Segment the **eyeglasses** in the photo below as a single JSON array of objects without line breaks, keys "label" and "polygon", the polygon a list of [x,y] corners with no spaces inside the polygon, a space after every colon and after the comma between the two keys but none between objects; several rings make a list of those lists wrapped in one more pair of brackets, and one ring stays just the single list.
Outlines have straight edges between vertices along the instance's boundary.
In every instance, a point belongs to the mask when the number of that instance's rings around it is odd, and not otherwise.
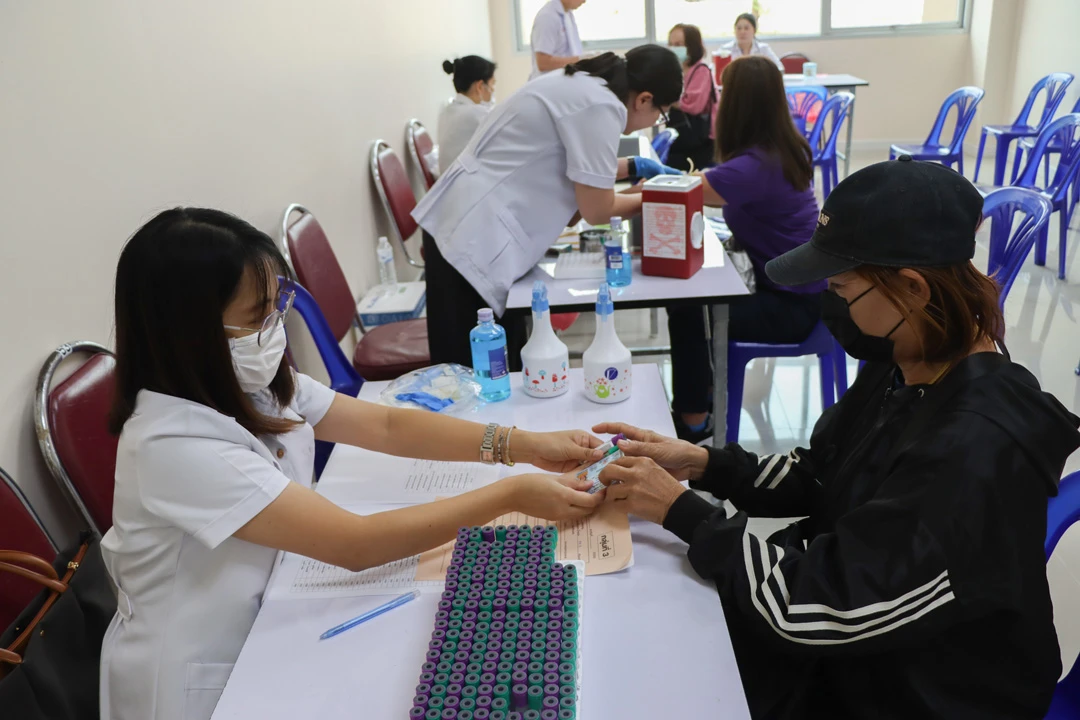
[{"label": "eyeglasses", "polygon": [[665,112],[661,107],[657,106],[660,114],[658,119],[654,124],[655,126],[666,125],[670,125],[670,120],[667,112]]},{"label": "eyeglasses", "polygon": [[275,336],[279,328],[283,327],[292,308],[296,293],[290,289],[284,289],[279,292],[276,304],[276,309],[265,318],[259,329],[239,326],[224,325],[225,329],[258,333],[257,342],[259,347],[267,346]]}]

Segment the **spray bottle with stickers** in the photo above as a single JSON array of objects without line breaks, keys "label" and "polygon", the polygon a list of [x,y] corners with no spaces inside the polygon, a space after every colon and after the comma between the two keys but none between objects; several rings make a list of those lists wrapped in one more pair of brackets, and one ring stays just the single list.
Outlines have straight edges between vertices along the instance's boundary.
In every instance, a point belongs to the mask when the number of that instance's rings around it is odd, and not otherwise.
[{"label": "spray bottle with stickers", "polygon": [[534,282],[532,301],[532,315],[533,325],[532,332],[528,341],[521,351],[523,370],[522,374],[524,390],[530,396],[543,398],[560,396],[569,389],[569,358],[567,346],[556,336],[551,324],[547,288],[543,281]]},{"label": "spray bottle with stickers", "polygon": [[607,283],[600,285],[596,306],[596,329],[593,342],[583,355],[583,363],[586,397],[594,402],[601,403],[616,403],[629,399],[631,392],[631,353],[617,337],[614,325],[614,308]]}]

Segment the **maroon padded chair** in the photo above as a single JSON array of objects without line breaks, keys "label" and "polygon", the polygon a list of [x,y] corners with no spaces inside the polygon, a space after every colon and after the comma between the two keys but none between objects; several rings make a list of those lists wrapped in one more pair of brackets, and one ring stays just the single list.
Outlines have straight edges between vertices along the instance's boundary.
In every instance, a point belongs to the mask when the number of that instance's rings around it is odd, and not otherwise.
[{"label": "maroon padded chair", "polygon": [[[16,551],[30,553],[52,564],[57,554],[57,546],[23,493],[6,472],[0,469],[0,551]],[[38,594],[41,589],[40,585],[7,572],[0,572],[0,632],[7,628]]]},{"label": "maroon padded chair", "polygon": [[[115,357],[108,349],[96,343],[80,341],[63,345],[51,354],[44,364],[38,378],[34,417],[40,449],[50,472],[93,532],[100,537],[111,527],[116,457],[118,439],[107,431],[107,415],[112,404],[115,386]],[[75,353],[89,353],[90,357],[65,380],[52,388],[54,376],[61,364]]]},{"label": "maroon padded chair", "polygon": [[424,268],[423,261],[414,259],[406,246],[406,241],[416,233],[419,227],[410,214],[417,204],[416,198],[404,166],[396,152],[383,140],[375,140],[372,145],[370,156],[370,169],[375,186],[394,231],[395,239],[410,265],[419,268]]},{"label": "maroon padded chair", "polygon": [[[359,326],[355,299],[323,229],[313,214],[301,205],[293,204],[286,209],[282,223],[283,250],[300,283],[309,291],[322,311],[335,337],[340,343],[355,321]],[[352,361],[354,367],[365,380],[392,380],[403,374],[430,365],[426,319],[422,318],[383,325],[366,330],[356,346]]]},{"label": "maroon padded chair", "polygon": [[430,190],[435,183],[438,175],[437,159],[434,153],[436,146],[433,139],[424,126],[416,119],[410,119],[406,127],[406,134],[409,153],[414,164],[420,169],[426,188]]},{"label": "maroon padded chair", "polygon": [[795,52],[793,53],[788,53],[780,57],[780,60],[785,74],[803,74],[803,63],[810,62],[810,59],[802,53]]}]

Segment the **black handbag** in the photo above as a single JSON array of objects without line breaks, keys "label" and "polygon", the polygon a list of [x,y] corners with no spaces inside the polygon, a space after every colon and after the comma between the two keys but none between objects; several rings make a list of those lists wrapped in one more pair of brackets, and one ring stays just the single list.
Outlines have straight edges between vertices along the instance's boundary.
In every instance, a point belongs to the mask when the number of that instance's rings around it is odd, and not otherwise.
[{"label": "black handbag", "polygon": [[116,600],[107,577],[98,541],[87,534],[74,549],[61,553],[52,565],[38,557],[28,553],[0,550],[0,572],[14,573],[45,588],[0,637],[0,717],[22,720],[96,720],[99,716],[99,671],[102,640],[116,610]]}]

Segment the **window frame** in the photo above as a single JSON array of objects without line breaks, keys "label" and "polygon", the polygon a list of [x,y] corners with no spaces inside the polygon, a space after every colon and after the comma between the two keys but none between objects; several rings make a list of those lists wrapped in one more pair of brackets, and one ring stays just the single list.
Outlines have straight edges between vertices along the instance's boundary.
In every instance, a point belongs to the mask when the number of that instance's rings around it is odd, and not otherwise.
[{"label": "window frame", "polygon": [[[831,23],[832,9],[832,0],[821,0],[821,33],[814,34],[765,35],[761,38],[769,42],[794,40],[803,41],[814,41],[849,38],[864,38],[965,33],[969,31],[974,0],[957,0],[957,18],[953,21],[872,27],[834,28]],[[663,41],[657,35],[654,0],[638,0],[644,3],[646,35],[642,37],[631,37],[597,41],[582,41],[583,48],[590,51],[620,50],[646,43],[653,43]],[[531,53],[531,48],[522,31],[521,0],[511,0],[511,18],[515,40],[515,48],[518,53]],[[715,44],[731,40],[733,35],[703,38],[706,44]]]}]

